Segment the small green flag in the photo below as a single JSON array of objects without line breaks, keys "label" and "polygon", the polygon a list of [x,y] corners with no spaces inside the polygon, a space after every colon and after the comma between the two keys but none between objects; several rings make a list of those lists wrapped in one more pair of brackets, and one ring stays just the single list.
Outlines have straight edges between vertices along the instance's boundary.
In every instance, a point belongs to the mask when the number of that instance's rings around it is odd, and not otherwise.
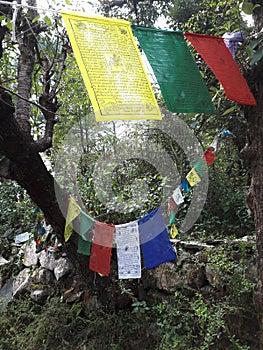
[{"label": "small green flag", "polygon": [[87,214],[82,210],[81,209],[80,216],[80,234],[83,239],[87,241],[91,241],[92,240],[92,236],[91,239],[88,234],[88,233],[91,229],[93,226],[95,221],[92,217]]},{"label": "small green flag", "polygon": [[210,114],[215,113],[215,109],[212,103],[212,100],[191,53],[187,45],[182,32],[161,30],[162,29],[148,28],[132,25],[134,35],[138,38],[140,44],[153,70],[161,90],[167,109],[172,112],[185,113],[193,112]]},{"label": "small green flag", "polygon": [[90,256],[91,248],[91,246],[92,242],[90,241],[86,241],[80,236],[79,235],[78,248],[77,252],[80,254],[81,254],[85,255]]}]

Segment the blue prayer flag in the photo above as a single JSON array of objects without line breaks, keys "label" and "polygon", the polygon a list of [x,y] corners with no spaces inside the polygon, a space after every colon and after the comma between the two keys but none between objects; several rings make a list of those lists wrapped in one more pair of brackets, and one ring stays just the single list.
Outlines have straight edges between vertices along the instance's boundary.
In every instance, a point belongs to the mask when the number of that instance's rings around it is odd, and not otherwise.
[{"label": "blue prayer flag", "polygon": [[145,267],[149,269],[156,267],[163,263],[176,259],[176,255],[169,238],[169,235],[163,217],[161,208],[157,208],[142,218],[138,220],[140,238],[141,246],[143,257]]}]

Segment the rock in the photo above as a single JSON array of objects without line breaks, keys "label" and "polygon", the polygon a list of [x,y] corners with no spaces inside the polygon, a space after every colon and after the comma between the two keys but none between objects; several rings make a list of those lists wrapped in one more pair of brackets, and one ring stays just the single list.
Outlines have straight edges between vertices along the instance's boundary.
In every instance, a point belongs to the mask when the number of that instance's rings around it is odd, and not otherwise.
[{"label": "rock", "polygon": [[78,292],[73,292],[68,294],[64,299],[66,303],[70,303],[74,302],[78,300],[80,300],[80,298],[84,292],[85,291],[82,291]]},{"label": "rock", "polygon": [[42,251],[39,253],[39,257],[40,265],[44,268],[53,271],[55,267],[55,256],[49,252],[48,255],[46,251]]},{"label": "rock", "polygon": [[9,261],[2,257],[0,257],[0,266],[2,266],[9,263]]},{"label": "rock", "polygon": [[175,291],[180,287],[187,283],[186,282],[187,275],[185,273],[182,277],[176,269],[176,265],[172,263],[168,262],[157,267],[154,271],[154,277],[156,280],[156,287],[160,290],[162,290],[168,292],[173,292]]},{"label": "rock", "polygon": [[26,268],[20,272],[16,277],[13,283],[13,296],[23,293],[27,291],[30,291],[30,287],[32,282],[32,278],[31,271],[29,268]]},{"label": "rock", "polygon": [[70,272],[71,272],[72,268],[70,263],[68,259],[61,257],[61,258],[55,261],[54,266],[54,274],[57,280],[58,280]]},{"label": "rock", "polygon": [[35,290],[31,291],[30,296],[31,299],[36,302],[41,304],[45,302],[48,297],[52,295],[53,291],[51,288],[46,287],[43,289]]},{"label": "rock", "polygon": [[39,257],[39,253],[36,253],[36,243],[35,241],[31,241],[31,242],[25,245],[24,250],[23,265],[27,267],[33,266],[38,264]]},{"label": "rock", "polygon": [[0,293],[0,312],[4,311],[7,305],[12,298],[13,285],[13,281],[14,280],[10,279],[6,281],[5,285],[1,288]]},{"label": "rock", "polygon": [[208,282],[212,285],[218,284],[219,280],[220,280],[220,278],[215,270],[211,268],[211,266],[207,264],[205,267],[205,275]]},{"label": "rock", "polygon": [[39,268],[34,271],[32,275],[32,283],[37,284],[45,285],[49,286],[53,286],[55,284],[55,280],[54,275],[51,271],[44,268]]},{"label": "rock", "polygon": [[14,231],[12,228],[10,228],[5,232],[3,237],[8,239],[9,240],[13,239]]}]

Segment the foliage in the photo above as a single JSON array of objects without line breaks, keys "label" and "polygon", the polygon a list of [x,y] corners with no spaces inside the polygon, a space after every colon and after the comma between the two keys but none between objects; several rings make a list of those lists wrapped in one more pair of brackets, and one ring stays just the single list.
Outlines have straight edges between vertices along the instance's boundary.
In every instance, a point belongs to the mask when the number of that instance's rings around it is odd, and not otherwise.
[{"label": "foliage", "polygon": [[6,231],[11,228],[17,228],[21,227],[26,230],[31,221],[32,217],[32,202],[24,189],[19,186],[16,182],[2,180],[0,183],[0,234],[2,234]]}]

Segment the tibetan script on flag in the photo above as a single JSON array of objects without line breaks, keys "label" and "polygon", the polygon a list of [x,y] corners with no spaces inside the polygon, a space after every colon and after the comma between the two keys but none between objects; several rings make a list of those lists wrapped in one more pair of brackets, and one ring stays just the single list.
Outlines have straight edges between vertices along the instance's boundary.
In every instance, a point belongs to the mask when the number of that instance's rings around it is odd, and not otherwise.
[{"label": "tibetan script on flag", "polygon": [[162,119],[161,114],[139,52],[128,21],[117,19],[98,17],[86,17],[76,13],[62,13],[71,44],[91,101],[97,121],[124,120]]}]

